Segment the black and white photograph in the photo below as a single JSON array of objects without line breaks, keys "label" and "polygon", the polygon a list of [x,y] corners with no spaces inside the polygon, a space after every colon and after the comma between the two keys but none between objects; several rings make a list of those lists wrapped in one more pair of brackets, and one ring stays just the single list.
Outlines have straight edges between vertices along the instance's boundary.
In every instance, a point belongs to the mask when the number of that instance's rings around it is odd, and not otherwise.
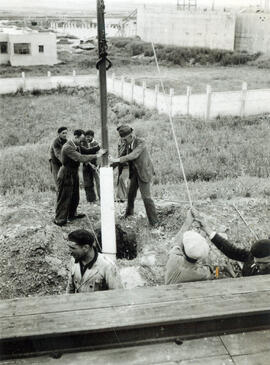
[{"label": "black and white photograph", "polygon": [[0,0],[0,361],[1,365],[270,365],[270,0]]}]

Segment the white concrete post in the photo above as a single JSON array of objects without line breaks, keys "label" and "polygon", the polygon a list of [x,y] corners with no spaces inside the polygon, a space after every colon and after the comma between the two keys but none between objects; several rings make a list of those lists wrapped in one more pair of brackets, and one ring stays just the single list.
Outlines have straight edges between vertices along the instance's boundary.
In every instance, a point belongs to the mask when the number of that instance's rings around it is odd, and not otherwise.
[{"label": "white concrete post", "polygon": [[185,114],[189,115],[190,113],[190,100],[191,92],[192,88],[189,86],[187,86],[187,95],[186,93],[187,97],[187,113]]},{"label": "white concrete post", "polygon": [[100,167],[100,182],[101,204],[101,223],[102,245],[102,251],[105,255],[113,260],[117,259],[116,258],[116,246],[115,223],[114,196],[113,175],[113,169],[110,167]]},{"label": "white concrete post", "polygon": [[158,109],[158,102],[159,88],[159,84],[158,84],[156,85],[155,86],[155,109]]},{"label": "white concrete post", "polygon": [[112,92],[116,91],[115,90],[115,73],[112,73]]},{"label": "white concrete post", "polygon": [[266,13],[269,12],[269,0],[265,0],[265,5],[264,10]]},{"label": "white concrete post", "polygon": [[49,70],[47,73],[47,77],[50,78],[51,76],[51,72]]},{"label": "white concrete post", "polygon": [[131,101],[133,104],[134,100],[134,91],[135,81],[133,77],[131,80]]},{"label": "white concrete post", "polygon": [[120,95],[122,99],[124,96],[124,76],[121,76],[121,94]]},{"label": "white concrete post", "polygon": [[241,99],[240,116],[242,119],[245,115],[246,104],[247,92],[247,82],[243,82],[242,85]]},{"label": "white concrete post", "polygon": [[22,85],[24,91],[26,87],[26,85],[25,74],[26,73],[22,72]]},{"label": "white concrete post", "polygon": [[205,121],[208,121],[210,117],[211,107],[211,105],[212,89],[210,85],[207,85],[206,88],[206,104],[205,117]]},{"label": "white concrete post", "polygon": [[77,71],[73,70],[73,82],[75,86],[76,84],[76,72]]},{"label": "white concrete post", "polygon": [[169,111],[171,117],[173,114],[173,104],[174,92],[174,88],[170,88],[170,109]]},{"label": "white concrete post", "polygon": [[142,88],[142,103],[143,107],[145,104],[145,99],[146,85],[146,81],[143,81]]}]

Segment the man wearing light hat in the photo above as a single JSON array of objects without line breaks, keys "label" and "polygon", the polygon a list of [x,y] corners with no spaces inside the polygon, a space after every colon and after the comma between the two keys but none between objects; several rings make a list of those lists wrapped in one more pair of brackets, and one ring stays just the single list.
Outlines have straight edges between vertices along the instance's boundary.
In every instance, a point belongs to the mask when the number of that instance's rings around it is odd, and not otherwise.
[{"label": "man wearing light hat", "polygon": [[203,264],[202,260],[207,259],[209,251],[209,247],[205,239],[198,233],[196,231],[188,230],[192,223],[193,219],[191,212],[188,212],[186,220],[182,227],[181,231],[178,234],[175,239],[175,245],[170,252],[168,261],[166,265],[165,284],[176,284],[186,282],[209,280],[215,278],[209,265]]},{"label": "man wearing light hat", "polygon": [[109,161],[112,163],[122,163],[128,162],[130,171],[130,184],[128,194],[128,201],[125,216],[126,217],[134,214],[134,204],[138,188],[140,189],[141,194],[145,207],[148,219],[151,226],[157,226],[158,222],[155,205],[151,197],[150,188],[150,183],[154,173],[154,168],[147,149],[145,140],[136,136],[133,132],[133,129],[127,125],[120,125],[117,129],[121,138],[127,145],[127,150],[126,154],[118,158],[109,157]]}]

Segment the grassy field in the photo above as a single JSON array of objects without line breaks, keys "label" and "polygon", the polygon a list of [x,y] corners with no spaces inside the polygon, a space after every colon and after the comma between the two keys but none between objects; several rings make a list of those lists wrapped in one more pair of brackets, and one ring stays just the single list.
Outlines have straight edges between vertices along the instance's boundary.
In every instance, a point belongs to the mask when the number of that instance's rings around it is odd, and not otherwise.
[{"label": "grassy field", "polygon": [[156,85],[160,83],[160,79],[162,80],[167,93],[169,93],[169,88],[174,88],[176,94],[186,94],[187,86],[192,86],[192,93],[205,93],[207,84],[211,85],[213,91],[231,91],[241,90],[243,81],[248,83],[248,89],[261,89],[270,88],[270,74],[267,70],[246,65],[238,66],[229,66],[225,67],[221,66],[211,66],[183,67],[175,65],[174,67],[162,66],[160,68],[161,73],[159,74],[155,65],[156,64],[150,64],[140,68],[135,65],[124,65],[123,67],[114,69],[110,72],[115,72],[117,78],[124,75],[127,81],[133,77],[138,85],[142,85],[143,81],[146,81],[147,87],[154,89]]},{"label": "grassy field", "polygon": [[[1,98],[1,125],[0,144],[2,148],[0,160],[0,174],[4,177],[1,181],[0,190],[4,194],[9,191],[17,192],[27,188],[39,191],[50,190],[52,183],[51,175],[44,173],[47,171],[49,146],[55,135],[57,128],[62,125],[67,126],[70,130],[78,128],[86,129],[90,128],[94,129],[98,140],[100,140],[99,101],[96,91],[92,89],[78,91],[71,94],[65,90],[56,95],[42,95],[34,97],[30,94],[21,96],[6,96]],[[174,119],[176,133],[186,170],[187,180],[192,181],[212,181],[243,176],[254,176],[266,178],[270,176],[269,118],[267,114],[243,119],[237,118],[222,118],[206,123],[200,120],[183,117]],[[111,96],[109,100],[109,132],[111,153],[116,155],[117,137],[116,127],[117,123],[130,123],[139,135],[146,136],[148,146],[156,168],[155,185],[173,184],[183,179],[176,156],[176,151],[167,117],[150,112],[136,105],[129,105]]]}]

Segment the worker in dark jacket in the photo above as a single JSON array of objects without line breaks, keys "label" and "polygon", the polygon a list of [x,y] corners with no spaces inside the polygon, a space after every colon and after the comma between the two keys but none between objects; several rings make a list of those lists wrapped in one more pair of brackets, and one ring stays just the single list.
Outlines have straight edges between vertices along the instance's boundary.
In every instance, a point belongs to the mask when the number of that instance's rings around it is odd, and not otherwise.
[{"label": "worker in dark jacket", "polygon": [[259,240],[253,243],[250,250],[243,248],[239,248],[235,246],[220,235],[208,227],[204,219],[196,215],[196,220],[201,224],[202,228],[216,247],[230,259],[238,261],[243,262],[242,275],[247,276],[270,274],[270,239],[265,239]]},{"label": "worker in dark jacket", "polygon": [[[100,198],[100,182],[98,170],[97,161],[98,160],[94,159],[90,162],[84,163],[83,166],[83,175],[84,187],[86,195],[86,198],[88,202],[94,202],[97,200],[97,196],[99,200]],[[94,131],[88,129],[85,133],[85,141],[82,145],[88,148],[95,148],[99,147],[99,143],[94,139]],[[96,193],[95,190],[95,185],[96,187]]]},{"label": "worker in dark jacket", "polygon": [[62,165],[61,156],[61,151],[64,144],[66,143],[67,139],[67,135],[68,131],[66,127],[60,127],[57,132],[59,136],[55,139],[50,147],[50,155],[49,160],[52,174],[55,182],[55,186],[57,187],[57,175],[59,170]]},{"label": "worker in dark jacket", "polygon": [[[118,173],[117,188],[116,197],[119,202],[123,202],[127,200],[129,183],[129,164],[130,163],[127,162],[123,163],[118,163]],[[118,144],[118,158],[127,154],[127,149],[128,147],[125,141],[123,141],[120,137],[120,140]]]},{"label": "worker in dark jacket", "polygon": [[136,136],[133,132],[133,129],[127,125],[121,125],[117,129],[122,140],[126,142],[127,146],[126,154],[118,158],[109,157],[110,163],[121,163],[129,162],[130,180],[130,184],[128,192],[128,200],[125,217],[135,214],[134,213],[134,204],[138,188],[140,189],[141,194],[145,207],[148,219],[151,226],[158,226],[158,220],[155,205],[152,199],[150,191],[150,183],[154,173],[153,165],[148,152],[145,140]]},{"label": "worker in dark jacket", "polygon": [[[73,220],[79,218],[83,218],[85,214],[75,214],[79,203],[79,182],[78,169],[81,162],[89,162],[103,155],[106,152],[98,147],[90,149],[80,146],[81,141],[85,139],[84,131],[79,129],[74,131],[74,138],[66,142],[62,149],[61,155],[62,165],[59,171],[57,179],[58,191],[56,211],[54,222],[56,225],[62,226],[66,224],[68,220]],[[100,150],[97,155],[94,153]]]}]

